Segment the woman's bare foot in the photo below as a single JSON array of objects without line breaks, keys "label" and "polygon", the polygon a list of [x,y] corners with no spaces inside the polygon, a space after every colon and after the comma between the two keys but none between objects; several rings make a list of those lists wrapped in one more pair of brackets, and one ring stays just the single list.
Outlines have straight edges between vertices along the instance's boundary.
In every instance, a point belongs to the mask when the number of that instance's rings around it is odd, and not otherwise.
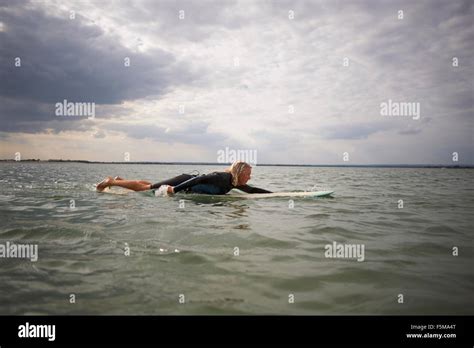
[{"label": "woman's bare foot", "polygon": [[119,176],[117,176],[113,179],[116,180],[125,180]]},{"label": "woman's bare foot", "polygon": [[112,177],[108,176],[108,177],[96,185],[96,189],[98,192],[102,192],[105,188],[109,187],[111,183],[114,179]]}]

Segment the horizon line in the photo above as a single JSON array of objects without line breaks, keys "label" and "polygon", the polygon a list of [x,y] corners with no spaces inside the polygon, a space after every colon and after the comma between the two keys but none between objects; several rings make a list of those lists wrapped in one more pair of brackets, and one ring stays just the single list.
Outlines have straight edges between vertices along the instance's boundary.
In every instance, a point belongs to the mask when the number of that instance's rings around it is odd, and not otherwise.
[{"label": "horizon line", "polygon": [[[474,168],[474,164],[399,164],[323,164],[310,164],[266,163],[256,164],[250,163],[251,165],[258,166],[274,166],[297,167],[389,167],[412,168]],[[39,162],[56,163],[67,162],[80,163],[103,164],[137,164],[148,165],[152,164],[159,165],[231,165],[231,162],[196,162],[182,161],[184,162],[174,161],[169,162],[163,161],[99,161],[60,159],[47,159],[49,160],[31,159],[18,160],[12,159],[0,159],[0,162]]]}]

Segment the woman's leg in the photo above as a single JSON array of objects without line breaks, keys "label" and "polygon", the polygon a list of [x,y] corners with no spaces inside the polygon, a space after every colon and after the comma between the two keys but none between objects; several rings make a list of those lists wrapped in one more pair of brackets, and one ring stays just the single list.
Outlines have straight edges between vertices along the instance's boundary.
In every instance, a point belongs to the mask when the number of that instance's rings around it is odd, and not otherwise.
[{"label": "woman's leg", "polygon": [[[146,185],[150,185],[152,184],[148,181],[143,180],[139,180],[137,181]],[[117,175],[114,179],[115,181],[122,180],[127,180],[125,179],[124,179],[118,176]]]},{"label": "woman's leg", "polygon": [[150,182],[142,180],[125,180],[118,176],[114,178],[108,177],[98,184],[97,183],[96,189],[100,192],[104,190],[105,188],[113,186],[117,186],[125,188],[136,191],[142,191],[152,189],[157,189],[162,185],[166,185],[175,186],[196,176],[191,174],[183,174],[176,177],[159,182],[152,185]]},{"label": "woman's leg", "polygon": [[128,189],[136,191],[142,191],[149,190],[151,185],[152,184],[146,181],[128,180],[112,180],[108,186],[110,187],[113,186],[117,186]]},{"label": "woman's leg", "polygon": [[144,191],[150,189],[151,183],[147,181],[139,180],[123,180],[113,179],[112,177],[108,177],[105,179],[96,186],[97,191],[101,192],[108,187],[117,186],[121,187],[135,191]]}]

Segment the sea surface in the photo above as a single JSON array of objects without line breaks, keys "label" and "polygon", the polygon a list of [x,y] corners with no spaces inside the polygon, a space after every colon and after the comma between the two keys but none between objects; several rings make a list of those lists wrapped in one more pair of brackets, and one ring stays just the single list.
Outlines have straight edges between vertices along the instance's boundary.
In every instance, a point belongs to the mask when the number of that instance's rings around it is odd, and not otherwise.
[{"label": "sea surface", "polygon": [[[140,193],[120,194],[95,193],[94,184],[109,175],[155,182],[195,170],[206,173],[224,168],[216,166],[49,163],[0,163],[0,244],[37,244],[39,260],[0,257],[0,314],[291,314],[314,315],[350,314],[474,314],[474,242],[474,169],[255,167],[249,184],[274,191],[335,190],[334,198],[274,198],[250,200],[226,197],[179,194],[173,197],[153,197]],[[364,246],[364,259],[326,257],[326,246],[334,243]]]}]

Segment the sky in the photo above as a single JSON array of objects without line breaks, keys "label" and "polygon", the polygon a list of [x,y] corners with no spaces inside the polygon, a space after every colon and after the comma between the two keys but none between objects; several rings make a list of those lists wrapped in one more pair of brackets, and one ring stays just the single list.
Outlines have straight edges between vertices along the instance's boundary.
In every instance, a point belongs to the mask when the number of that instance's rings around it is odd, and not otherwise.
[{"label": "sky", "polygon": [[[473,138],[474,92],[474,2],[469,0],[393,1],[229,1],[98,1],[0,1],[0,159],[13,159],[18,152],[24,158],[117,161],[163,161],[217,162],[219,151],[255,151],[259,163],[320,164],[474,164]],[[58,115],[57,104],[65,101],[73,103],[93,103],[95,114]],[[392,106],[414,105],[408,114],[397,115]],[[383,103],[390,105],[391,115],[381,113]]]}]

